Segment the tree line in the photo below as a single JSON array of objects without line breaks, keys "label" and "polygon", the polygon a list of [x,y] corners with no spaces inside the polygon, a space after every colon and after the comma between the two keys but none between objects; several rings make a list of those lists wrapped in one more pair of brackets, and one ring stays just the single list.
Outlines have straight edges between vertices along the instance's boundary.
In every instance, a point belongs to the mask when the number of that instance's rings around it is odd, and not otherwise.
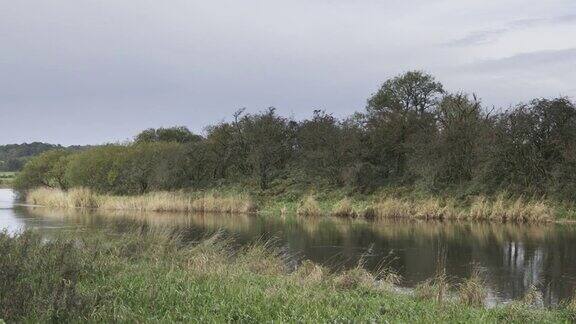
[{"label": "tree line", "polygon": [[29,159],[44,152],[52,150],[67,150],[76,151],[89,148],[89,146],[72,146],[64,147],[60,145],[38,142],[33,142],[31,143],[0,145],[0,172],[17,172],[21,170]]},{"label": "tree line", "polygon": [[383,187],[406,186],[432,192],[452,191],[464,194],[493,193],[505,190],[519,194],[544,195],[561,199],[576,199],[576,107],[568,98],[536,99],[504,110],[488,109],[476,96],[463,93],[450,93],[432,76],[420,71],[411,71],[388,80],[368,99],[365,111],[340,119],[322,110],[315,110],[311,118],[299,121],[279,115],[274,108],[251,114],[239,109],[230,121],[221,122],[207,127],[203,136],[194,134],[184,127],[149,129],[137,135],[132,143],[104,145],[79,152],[52,149],[28,162],[15,183],[20,190],[41,185],[64,188],[83,186],[102,192],[120,194],[139,194],[157,190],[195,189],[232,184],[240,184],[263,190],[274,190],[288,186],[346,187],[366,194]]}]

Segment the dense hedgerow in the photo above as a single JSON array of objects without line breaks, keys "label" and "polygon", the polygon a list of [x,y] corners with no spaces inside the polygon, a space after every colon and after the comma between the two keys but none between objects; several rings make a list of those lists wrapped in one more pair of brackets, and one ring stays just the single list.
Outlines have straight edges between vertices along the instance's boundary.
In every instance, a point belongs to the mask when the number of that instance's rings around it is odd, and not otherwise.
[{"label": "dense hedgerow", "polygon": [[44,153],[28,162],[14,184],[19,189],[47,186],[55,188],[84,187],[101,193],[133,194],[180,189],[195,189],[225,185],[239,185],[274,193],[284,193],[295,188],[303,192],[312,187],[348,188],[361,193],[372,192],[384,187],[410,187],[432,193],[491,194],[504,191],[530,198],[544,197],[572,201],[576,192],[576,106],[566,98],[539,99],[502,111],[486,109],[476,97],[460,93],[449,93],[431,76],[421,72],[409,72],[389,80],[368,100],[366,110],[340,120],[318,109],[309,120],[298,121],[278,115],[274,107],[255,114],[236,113],[232,121],[208,126],[203,137],[193,134],[184,127],[149,129],[138,135],[133,143],[101,146],[74,153],[58,150]]}]

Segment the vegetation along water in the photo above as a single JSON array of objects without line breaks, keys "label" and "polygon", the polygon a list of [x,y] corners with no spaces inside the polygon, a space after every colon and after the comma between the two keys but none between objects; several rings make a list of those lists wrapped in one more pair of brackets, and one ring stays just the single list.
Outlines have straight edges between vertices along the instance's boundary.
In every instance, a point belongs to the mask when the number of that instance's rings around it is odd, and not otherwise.
[{"label": "vegetation along water", "polygon": [[571,296],[575,283],[567,278],[576,269],[571,252],[576,236],[572,227],[561,225],[530,225],[486,223],[390,222],[384,224],[336,218],[277,217],[229,214],[120,212],[74,209],[65,210],[13,205],[10,191],[0,189],[0,224],[10,230],[0,235],[0,312],[6,321],[212,321],[340,321],[453,322],[568,322],[574,320],[576,312]]},{"label": "vegetation along water", "polygon": [[149,129],[137,135],[133,142],[78,148],[51,147],[32,156],[11,154],[10,173],[1,173],[2,184],[18,191],[21,205],[12,203],[11,191],[3,190],[0,225],[9,229],[0,236],[0,318],[10,321],[145,321],[379,321],[420,322],[443,321],[567,322],[576,320],[574,247],[576,234],[569,222],[574,218],[576,155],[576,106],[568,98],[538,99],[504,110],[487,109],[476,96],[448,92],[431,76],[415,70],[389,80],[368,100],[366,110],[341,119],[317,109],[309,119],[299,121],[279,115],[273,107],[252,115],[240,110],[231,119],[207,127],[203,135],[194,134],[184,127]]}]

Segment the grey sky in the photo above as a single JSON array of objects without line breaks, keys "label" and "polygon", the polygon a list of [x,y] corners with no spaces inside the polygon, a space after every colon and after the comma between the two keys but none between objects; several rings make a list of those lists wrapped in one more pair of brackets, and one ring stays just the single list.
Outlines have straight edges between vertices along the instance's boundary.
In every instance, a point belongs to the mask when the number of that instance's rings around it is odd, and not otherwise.
[{"label": "grey sky", "polygon": [[536,97],[576,96],[576,1],[572,0],[386,0],[295,0],[285,1],[263,0],[174,0],[168,1],[146,0],[0,0],[0,143],[43,141],[66,144],[90,144],[125,140],[146,127],[185,125],[200,133],[205,125],[228,118],[237,108],[246,107],[252,112],[274,105],[281,114],[302,118],[318,107],[342,117],[363,109],[366,99],[386,79],[407,70],[422,69],[435,75],[451,91],[476,92],[486,105],[502,107]]}]

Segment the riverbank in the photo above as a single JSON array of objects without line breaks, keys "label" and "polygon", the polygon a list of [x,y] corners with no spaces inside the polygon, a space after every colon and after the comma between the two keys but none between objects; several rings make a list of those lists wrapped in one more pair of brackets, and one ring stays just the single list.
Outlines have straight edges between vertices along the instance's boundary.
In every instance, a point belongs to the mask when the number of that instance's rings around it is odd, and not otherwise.
[{"label": "riverbank", "polygon": [[9,321],[65,321],[128,322],[167,321],[228,322],[232,321],[329,322],[338,321],[375,322],[568,322],[575,319],[575,307],[568,305],[552,309],[535,308],[535,295],[530,293],[524,300],[489,309],[480,306],[478,299],[483,294],[475,277],[458,287],[452,287],[438,278],[420,286],[415,295],[398,292],[392,285],[401,279],[384,269],[375,277],[361,267],[341,272],[333,272],[307,261],[296,267],[285,261],[290,258],[264,243],[252,245],[238,250],[218,235],[208,237],[193,244],[184,244],[175,232],[166,229],[135,227],[111,227],[98,232],[69,232],[47,242],[38,234],[29,231],[15,237],[0,233],[1,255],[0,268],[7,270],[0,272],[0,318]]},{"label": "riverbank", "polygon": [[63,191],[58,189],[38,188],[27,192],[25,201],[29,204],[57,208],[85,208],[107,210],[129,210],[159,212],[211,212],[237,214],[244,213],[260,213],[276,215],[296,214],[300,216],[313,217],[330,215],[339,217],[362,218],[373,220],[393,218],[451,220],[473,220],[507,222],[536,222],[569,221],[575,218],[576,213],[572,206],[545,200],[537,200],[500,194],[494,197],[480,196],[471,196],[459,199],[447,197],[421,196],[384,192],[366,196],[349,196],[336,192],[325,194],[301,194],[297,196],[266,195],[231,189],[190,192],[156,192],[138,196],[125,196],[101,195],[87,189],[79,188]]}]

